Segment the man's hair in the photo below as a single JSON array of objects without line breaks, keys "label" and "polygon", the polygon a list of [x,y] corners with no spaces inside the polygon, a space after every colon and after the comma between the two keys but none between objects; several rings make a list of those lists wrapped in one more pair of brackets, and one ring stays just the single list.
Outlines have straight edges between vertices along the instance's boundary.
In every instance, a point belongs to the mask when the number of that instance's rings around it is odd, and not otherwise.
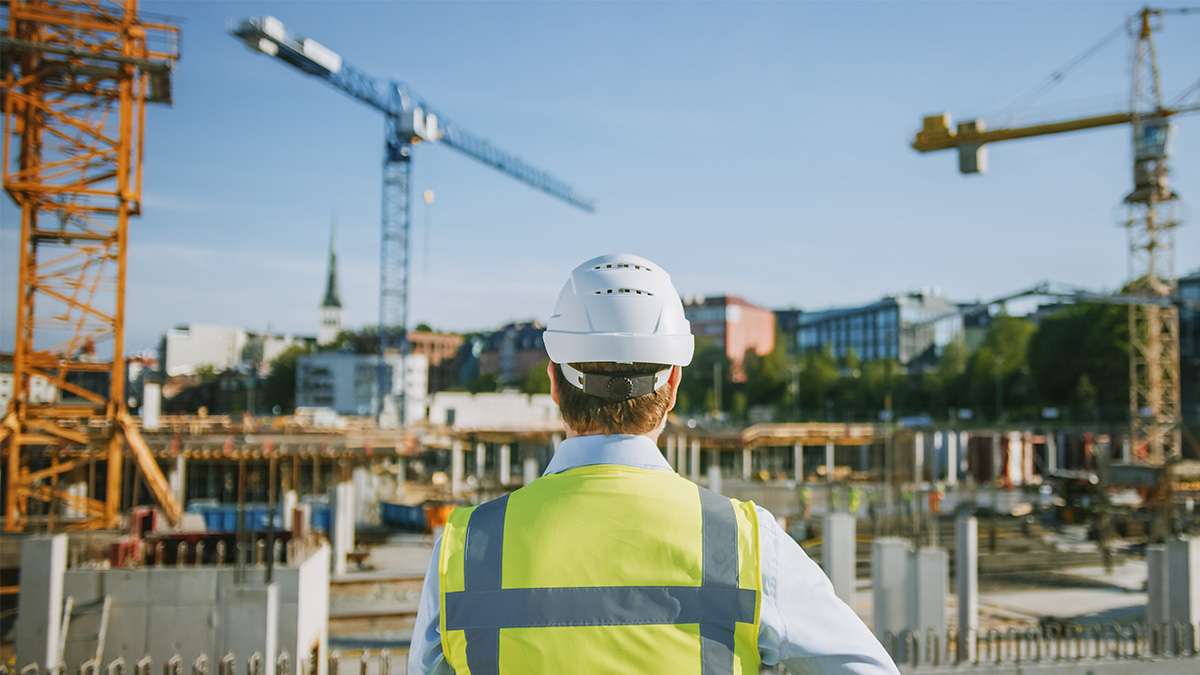
[{"label": "man's hair", "polygon": [[[660,423],[668,411],[671,397],[670,387],[666,385],[648,394],[622,401],[613,401],[588,394],[568,381],[556,363],[553,368],[559,392],[561,413],[566,424],[576,433],[582,435],[605,434],[645,434],[654,430]],[[601,362],[584,362],[569,364],[584,374],[624,375],[628,376],[652,374],[672,366],[643,363],[625,364]]]}]

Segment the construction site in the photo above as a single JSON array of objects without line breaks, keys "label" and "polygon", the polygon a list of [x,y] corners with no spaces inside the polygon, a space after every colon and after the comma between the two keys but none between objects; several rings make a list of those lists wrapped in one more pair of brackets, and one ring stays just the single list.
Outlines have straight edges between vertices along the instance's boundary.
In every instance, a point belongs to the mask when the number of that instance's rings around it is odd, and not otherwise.
[{"label": "construction site", "polygon": [[[618,196],[594,197],[467,129],[390,73],[373,74],[352,64],[355,45],[324,45],[320,25],[293,26],[286,15],[230,18],[220,39],[248,63],[270,63],[324,104],[363,108],[383,121],[382,186],[367,191],[378,204],[377,319],[357,333],[342,327],[343,292],[332,228],[315,338],[163,325],[160,353],[136,353],[126,333],[130,247],[165,160],[146,133],[148,123],[176,114],[189,84],[177,66],[193,27],[181,19],[140,10],[138,0],[0,0],[4,206],[0,227],[16,233],[16,273],[4,276],[0,294],[17,299],[1,365],[0,452],[0,673],[113,673],[321,675],[403,673],[434,543],[456,507],[499,498],[539,479],[568,435],[542,374],[547,358],[538,322],[512,323],[490,333],[415,327],[415,234],[435,197],[414,175],[415,147],[446,148],[522,185],[563,211],[595,214]],[[932,290],[891,295],[867,305],[819,310],[767,309],[731,295],[686,298],[683,305],[697,337],[706,336],[656,444],[675,472],[710,491],[763,506],[815,562],[905,673],[1200,673],[1200,402],[1200,274],[1177,274],[1175,237],[1187,214],[1171,172],[1170,140],[1200,108],[1197,62],[1159,63],[1164,29],[1200,26],[1200,8],[1145,7],[1123,18],[1117,30],[1052,74],[1051,86],[1102,47],[1125,48],[1126,106],[1107,112],[1004,127],[938,113],[904,121],[917,129],[911,138],[894,138],[910,166],[942,161],[913,153],[956,153],[960,174],[984,174],[993,146],[1104,128],[1131,138],[1124,194],[1097,197],[1120,205],[1128,268],[1103,270],[1114,292],[1038,280],[1054,272],[1009,283],[1014,292],[957,303]],[[1028,393],[1093,344],[1064,321],[1066,347],[1052,351],[1053,316],[1112,316],[1095,334],[1118,331],[1120,352],[1100,351],[1083,367],[1117,373],[1119,386],[1072,375],[1062,402]],[[1003,363],[1012,306],[1035,303],[1019,345],[1031,376]],[[1169,67],[1194,86],[1167,92],[1161,72]],[[211,344],[235,344],[237,355],[220,368]],[[466,282],[504,287],[503,269]],[[998,365],[971,381],[984,352]],[[279,378],[286,379],[287,400],[271,398]]]}]

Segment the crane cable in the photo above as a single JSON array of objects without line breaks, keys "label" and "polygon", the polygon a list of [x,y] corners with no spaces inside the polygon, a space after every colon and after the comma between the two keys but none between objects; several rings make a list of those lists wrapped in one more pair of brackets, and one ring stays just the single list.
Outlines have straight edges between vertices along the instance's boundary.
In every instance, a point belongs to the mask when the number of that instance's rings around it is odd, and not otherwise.
[{"label": "crane cable", "polygon": [[1006,113],[1015,114],[1018,105],[1026,106],[1049,91],[1062,82],[1071,71],[1107,46],[1124,32],[1131,17],[1126,17],[1113,29],[1107,33],[1098,41],[1050,73],[1045,81],[1013,99],[1009,104],[997,111],[998,116]]}]

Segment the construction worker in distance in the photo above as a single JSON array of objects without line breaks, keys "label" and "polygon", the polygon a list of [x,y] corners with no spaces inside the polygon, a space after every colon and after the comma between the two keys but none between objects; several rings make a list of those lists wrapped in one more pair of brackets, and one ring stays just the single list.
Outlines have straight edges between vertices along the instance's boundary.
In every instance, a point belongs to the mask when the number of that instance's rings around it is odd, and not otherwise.
[{"label": "construction worker in distance", "polygon": [[663,268],[639,256],[620,254],[595,257],[575,269],[563,288],[544,335],[553,398],[559,405],[568,436],[557,448],[542,477],[502,498],[454,511],[434,547],[410,647],[409,674],[508,675],[757,675],[763,665],[784,664],[791,673],[897,674],[894,663],[855,613],[836,596],[828,578],[762,507],[717,495],[676,474],[656,445],[674,403],[683,368],[693,359],[694,342],[678,293]]}]

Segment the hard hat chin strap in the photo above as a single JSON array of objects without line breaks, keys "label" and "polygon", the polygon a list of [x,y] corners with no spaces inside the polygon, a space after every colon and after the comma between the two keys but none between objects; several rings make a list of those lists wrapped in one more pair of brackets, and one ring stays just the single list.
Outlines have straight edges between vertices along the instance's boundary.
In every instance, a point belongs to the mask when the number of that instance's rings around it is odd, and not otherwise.
[{"label": "hard hat chin strap", "polygon": [[568,364],[558,364],[567,382],[588,394],[613,401],[622,401],[649,394],[659,389],[669,381],[672,367],[668,367],[653,374],[637,375],[583,373]]}]

